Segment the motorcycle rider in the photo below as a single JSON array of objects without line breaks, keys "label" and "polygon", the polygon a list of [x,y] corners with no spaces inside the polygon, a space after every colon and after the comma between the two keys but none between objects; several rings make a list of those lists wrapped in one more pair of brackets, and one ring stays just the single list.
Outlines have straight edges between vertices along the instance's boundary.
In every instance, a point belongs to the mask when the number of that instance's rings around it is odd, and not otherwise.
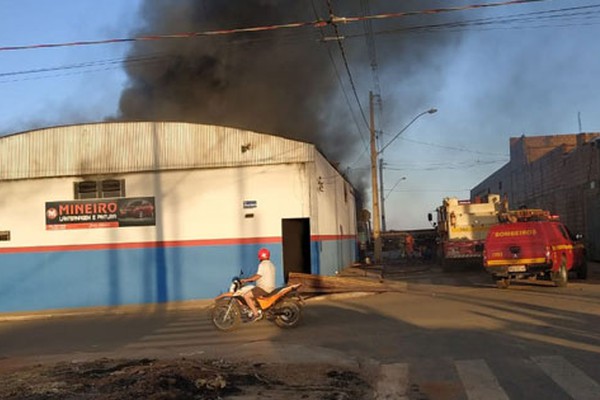
[{"label": "motorcycle rider", "polygon": [[255,300],[256,297],[263,296],[271,292],[275,289],[275,266],[270,259],[270,251],[265,248],[261,248],[258,252],[259,265],[256,273],[248,278],[240,279],[243,284],[251,282],[255,282],[255,285],[247,285],[248,289],[243,295],[243,296],[252,312],[252,321],[262,318],[262,310],[257,308]]}]

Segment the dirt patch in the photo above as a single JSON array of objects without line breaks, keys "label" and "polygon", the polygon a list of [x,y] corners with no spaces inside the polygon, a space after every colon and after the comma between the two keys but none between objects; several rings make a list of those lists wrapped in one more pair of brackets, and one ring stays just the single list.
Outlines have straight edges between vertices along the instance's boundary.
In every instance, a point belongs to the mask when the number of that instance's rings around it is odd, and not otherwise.
[{"label": "dirt patch", "polygon": [[24,367],[0,371],[0,399],[28,400],[75,399],[101,399],[105,400],[136,399],[160,400],[173,399],[183,400],[192,399],[289,399],[318,400],[373,399],[373,390],[358,372],[329,365],[313,364],[308,365],[229,362],[221,360],[184,359],[173,360],[137,359],[103,359],[81,362],[65,362]]}]

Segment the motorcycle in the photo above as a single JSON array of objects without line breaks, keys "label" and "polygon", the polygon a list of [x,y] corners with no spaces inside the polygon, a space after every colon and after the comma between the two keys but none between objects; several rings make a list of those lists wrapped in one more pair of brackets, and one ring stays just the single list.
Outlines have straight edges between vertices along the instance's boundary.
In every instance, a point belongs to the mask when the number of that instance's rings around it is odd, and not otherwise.
[{"label": "motorcycle", "polygon": [[[297,326],[301,319],[304,301],[298,290],[301,284],[294,284],[277,288],[270,293],[264,296],[260,296],[255,299],[259,307],[262,311],[263,319],[273,322],[280,328],[291,328]],[[214,303],[211,309],[210,315],[212,322],[216,328],[222,331],[230,331],[237,328],[242,323],[246,323],[252,321],[252,312],[243,296],[244,292],[243,285],[239,277],[234,277],[230,286],[229,291],[218,296],[214,299]]]}]

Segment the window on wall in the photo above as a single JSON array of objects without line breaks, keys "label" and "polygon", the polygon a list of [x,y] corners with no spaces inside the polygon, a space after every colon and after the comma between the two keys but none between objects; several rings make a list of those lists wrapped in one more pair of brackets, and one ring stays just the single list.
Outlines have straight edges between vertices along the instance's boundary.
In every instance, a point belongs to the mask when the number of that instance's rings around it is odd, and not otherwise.
[{"label": "window on wall", "polygon": [[101,181],[101,193],[103,198],[118,197],[125,197],[124,180],[119,180],[111,179],[109,180],[105,180]]},{"label": "window on wall", "polygon": [[125,180],[109,179],[104,180],[89,180],[77,182],[74,183],[74,198],[78,199],[113,198],[118,197],[125,197]]},{"label": "window on wall", "polygon": [[0,231],[0,241],[10,241],[10,231]]}]

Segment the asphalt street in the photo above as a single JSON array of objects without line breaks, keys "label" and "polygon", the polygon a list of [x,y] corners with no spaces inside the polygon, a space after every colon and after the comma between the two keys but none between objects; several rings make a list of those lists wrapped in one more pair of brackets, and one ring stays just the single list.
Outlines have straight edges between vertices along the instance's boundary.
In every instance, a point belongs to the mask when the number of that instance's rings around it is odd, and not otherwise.
[{"label": "asphalt street", "polygon": [[433,266],[387,268],[385,279],[404,282],[405,291],[372,295],[359,294],[310,299],[306,304],[302,325],[286,331],[264,321],[242,327],[234,333],[216,332],[207,316],[208,301],[200,301],[177,307],[158,307],[106,310],[102,312],[28,316],[19,318],[11,316],[0,321],[0,364],[15,365],[67,360],[88,360],[103,357],[175,357],[235,358],[295,363],[310,362],[357,365],[372,369],[378,377],[378,386],[383,398],[462,399],[471,398],[502,399],[600,399],[600,269],[595,263],[587,281],[572,280],[566,288],[556,288],[548,282],[517,282],[506,289],[498,289],[484,271],[473,270],[445,273]]}]

